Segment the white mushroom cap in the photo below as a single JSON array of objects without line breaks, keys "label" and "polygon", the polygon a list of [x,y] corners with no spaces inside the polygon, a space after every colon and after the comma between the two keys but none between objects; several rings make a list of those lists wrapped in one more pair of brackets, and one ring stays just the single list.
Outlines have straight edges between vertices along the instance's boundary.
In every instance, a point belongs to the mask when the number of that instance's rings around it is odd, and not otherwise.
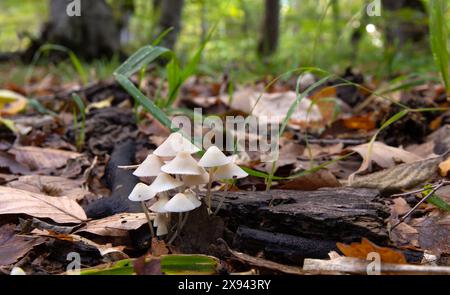
[{"label": "white mushroom cap", "polygon": [[155,218],[153,222],[153,224],[156,228],[157,227],[162,223],[168,223],[168,218],[166,213],[157,213]]},{"label": "white mushroom cap", "polygon": [[199,175],[183,175],[182,179],[183,179],[184,184],[188,186],[193,186],[198,185],[205,184],[209,182],[209,174],[202,167],[203,173]]},{"label": "white mushroom cap", "polygon": [[143,183],[137,183],[128,197],[131,201],[145,201],[153,198],[156,194],[151,188],[151,187]]},{"label": "white mushroom cap", "polygon": [[179,152],[175,158],[167,164],[161,167],[161,171],[171,174],[196,175],[201,175],[204,171],[197,163],[197,161],[187,152]]},{"label": "white mushroom cap", "polygon": [[157,201],[149,208],[151,211],[159,213],[163,213],[167,212],[164,208],[165,204],[169,201],[169,197],[165,194],[160,196],[159,196]]},{"label": "white mushroom cap", "polygon": [[182,193],[179,193],[175,195],[175,196],[171,198],[164,208],[169,212],[185,212],[193,210],[196,208],[195,206],[189,199],[186,195]]},{"label": "white mushroom cap", "polygon": [[190,201],[194,204],[195,208],[197,208],[201,206],[201,201],[198,199],[196,194],[192,190],[188,189],[184,192],[185,195],[188,199]]},{"label": "white mushroom cap", "polygon": [[156,176],[160,173],[160,169],[164,164],[161,159],[157,156],[153,154],[149,154],[146,158],[138,167],[132,174],[138,177],[147,177]]},{"label": "white mushroom cap", "polygon": [[26,275],[26,273],[22,268],[18,267],[15,266],[15,268],[14,266],[10,272],[10,275]]},{"label": "white mushroom cap", "polygon": [[220,167],[215,171],[214,175],[214,179],[218,180],[221,179],[237,179],[246,177],[249,175],[244,170],[237,165],[233,163],[229,163],[229,164]]},{"label": "white mushroom cap", "polygon": [[170,134],[168,138],[153,152],[156,155],[162,157],[171,157],[176,156],[178,152],[182,151],[186,152],[190,154],[200,151],[200,149],[194,145],[179,132],[175,132]]},{"label": "white mushroom cap", "polygon": [[208,149],[199,161],[198,164],[203,167],[207,168],[211,167],[215,167],[222,166],[228,164],[232,162],[232,157],[227,157],[219,148],[215,146],[212,146],[208,148]]},{"label": "white mushroom cap", "polygon": [[167,222],[162,222],[164,223],[159,223],[158,227],[157,225],[156,235],[158,236],[162,236],[168,234],[168,226]]},{"label": "white mushroom cap", "polygon": [[161,172],[155,179],[151,185],[150,186],[151,189],[156,193],[167,191],[181,186],[184,184],[180,181],[165,173]]}]

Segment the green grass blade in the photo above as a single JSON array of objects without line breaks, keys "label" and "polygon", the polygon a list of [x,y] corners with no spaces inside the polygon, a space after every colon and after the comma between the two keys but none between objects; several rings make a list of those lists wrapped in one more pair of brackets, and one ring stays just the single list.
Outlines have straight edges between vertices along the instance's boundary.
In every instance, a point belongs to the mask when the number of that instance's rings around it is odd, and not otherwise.
[{"label": "green grass blade", "polygon": [[57,51],[63,52],[67,54],[75,70],[79,76],[83,85],[87,85],[89,81],[89,77],[79,58],[77,56],[73,51],[63,46],[55,44],[45,44],[39,48],[39,52],[47,52],[52,50]]},{"label": "green grass blade", "polygon": [[447,26],[445,18],[445,14],[447,11],[447,0],[430,0],[429,7],[429,23],[430,37],[431,47],[433,54],[434,59],[437,66],[441,74],[447,93],[450,94],[450,87],[449,72],[448,68],[449,64],[449,54],[447,46],[448,34]]},{"label": "green grass blade", "polygon": [[217,269],[219,265],[219,262],[216,258],[204,255],[166,255],[161,258],[161,269],[163,273],[170,275],[188,275],[199,274],[208,275],[217,274]]},{"label": "green grass blade", "polygon": [[155,60],[159,57],[163,55],[169,54],[173,53],[169,49],[157,46],[144,46],[128,58],[114,73],[116,75],[121,75],[127,78],[129,77],[138,71],[143,67],[149,64]]},{"label": "green grass blade", "polygon": [[178,131],[172,128],[171,121],[167,115],[157,106],[140,91],[128,78],[121,74],[116,74],[115,76],[120,85],[136,100],[148,111],[152,114],[155,119],[156,119],[162,124],[173,132]]}]

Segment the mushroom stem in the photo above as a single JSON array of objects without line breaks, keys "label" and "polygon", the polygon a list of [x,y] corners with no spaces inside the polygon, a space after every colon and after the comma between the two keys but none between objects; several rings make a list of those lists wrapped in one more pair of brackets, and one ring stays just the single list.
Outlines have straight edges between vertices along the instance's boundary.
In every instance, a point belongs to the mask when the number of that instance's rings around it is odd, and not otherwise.
[{"label": "mushroom stem", "polygon": [[208,170],[209,178],[207,186],[207,193],[206,198],[207,200],[208,214],[210,214],[212,213],[211,208],[211,192],[213,179],[216,168],[211,168]]},{"label": "mushroom stem", "polygon": [[228,191],[229,185],[230,185],[227,181],[225,184],[225,187],[223,195],[213,215],[217,215],[221,207],[222,206],[226,196],[226,194]]},{"label": "mushroom stem", "polygon": [[152,223],[150,217],[150,213],[144,201],[141,201],[141,204],[147,220],[148,222],[149,227],[151,236],[151,238],[155,237],[155,235]]},{"label": "mushroom stem", "polygon": [[[170,239],[167,244],[170,245],[173,243],[181,230],[185,222],[183,222],[183,215],[180,211],[178,219],[178,224],[177,229],[174,234]],[[186,213],[186,217],[187,215],[189,213]]]}]

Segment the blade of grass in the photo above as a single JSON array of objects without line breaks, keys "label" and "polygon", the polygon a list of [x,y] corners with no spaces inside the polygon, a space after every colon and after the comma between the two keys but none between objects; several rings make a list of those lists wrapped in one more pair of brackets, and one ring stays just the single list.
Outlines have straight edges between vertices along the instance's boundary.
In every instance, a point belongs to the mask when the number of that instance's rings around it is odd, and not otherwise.
[{"label": "blade of grass", "polygon": [[[297,80],[296,87],[296,100],[293,102],[288,110],[279,130],[278,136],[281,137],[290,119],[294,113],[303,98],[307,96],[310,92],[327,81],[331,76],[327,76],[323,78],[309,86],[306,90],[300,93],[300,75]],[[272,162],[271,171],[267,180],[266,186],[266,190],[269,190],[271,186],[273,177],[276,169],[277,160]]]},{"label": "blade of grass", "polygon": [[144,95],[139,90],[128,78],[121,74],[115,74],[116,79],[123,88],[135,99],[148,111],[152,114],[155,119],[156,119],[162,124],[173,132],[177,131],[177,129],[173,129],[172,126],[171,121],[165,113],[149,99]]},{"label": "blade of grass", "polygon": [[116,70],[114,73],[116,75],[121,75],[128,78],[132,75],[138,71],[143,67],[149,64],[155,60],[159,57],[163,55],[168,55],[166,54],[172,55],[172,53],[169,49],[157,46],[144,46],[132,55],[120,66]]},{"label": "blade of grass", "polygon": [[448,95],[450,95],[449,64],[449,52],[447,47],[448,37],[447,25],[446,23],[445,14],[447,11],[447,0],[430,0],[429,5],[429,23],[430,37],[431,47],[436,65],[440,72]]}]

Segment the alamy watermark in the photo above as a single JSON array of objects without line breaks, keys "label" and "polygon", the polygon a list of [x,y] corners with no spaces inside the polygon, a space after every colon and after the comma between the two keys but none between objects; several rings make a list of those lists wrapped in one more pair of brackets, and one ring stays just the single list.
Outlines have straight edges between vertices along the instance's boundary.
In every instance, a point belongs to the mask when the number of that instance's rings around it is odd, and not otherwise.
[{"label": "alamy watermark", "polygon": [[81,16],[81,0],[73,0],[67,5],[66,9],[66,13],[69,17],[80,16]]},{"label": "alamy watermark", "polygon": [[366,7],[366,12],[369,17],[380,16],[381,16],[381,0],[372,0]]},{"label": "alamy watermark", "polygon": [[80,274],[81,266],[81,257],[79,253],[75,252],[71,252],[67,254],[66,260],[71,262],[67,265],[66,269],[66,273],[69,275],[78,275]]},{"label": "alamy watermark", "polygon": [[[203,117],[201,108],[194,108],[194,121],[186,116],[176,116],[172,119],[171,124],[172,129],[179,129],[186,138],[197,146],[206,149],[211,146],[214,145],[223,151],[243,153],[250,152],[258,152],[264,156],[262,161],[267,162],[275,161],[278,157],[279,137],[279,128],[280,122],[270,117],[260,116],[256,117],[251,115],[246,117],[240,116],[227,116],[224,118],[217,116],[211,116]],[[174,145],[180,145],[184,142],[180,140],[179,142],[174,143]],[[179,148],[174,146],[175,149]]]}]

